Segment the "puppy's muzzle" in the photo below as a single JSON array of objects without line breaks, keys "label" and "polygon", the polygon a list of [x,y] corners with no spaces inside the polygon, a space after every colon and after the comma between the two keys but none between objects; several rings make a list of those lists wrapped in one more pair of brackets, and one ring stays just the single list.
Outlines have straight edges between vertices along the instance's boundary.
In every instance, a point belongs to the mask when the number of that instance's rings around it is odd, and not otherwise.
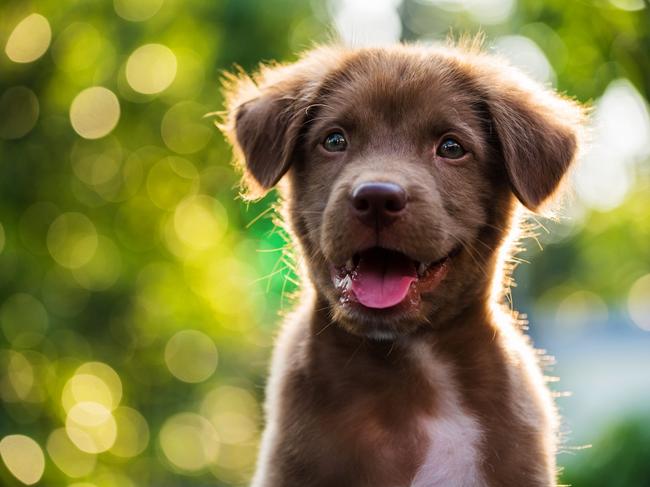
[{"label": "puppy's muzzle", "polygon": [[350,203],[352,212],[362,224],[378,230],[389,226],[395,221],[404,213],[407,205],[407,193],[400,185],[389,182],[365,182],[355,187],[350,196]]}]

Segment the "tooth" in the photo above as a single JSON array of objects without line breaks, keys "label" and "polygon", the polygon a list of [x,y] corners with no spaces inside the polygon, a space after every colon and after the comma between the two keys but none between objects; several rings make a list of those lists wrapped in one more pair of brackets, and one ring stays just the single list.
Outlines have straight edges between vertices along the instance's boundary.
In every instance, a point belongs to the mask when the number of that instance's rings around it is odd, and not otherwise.
[{"label": "tooth", "polygon": [[346,270],[350,272],[354,269],[354,266],[353,259],[351,258],[347,260],[345,266]]},{"label": "tooth", "polygon": [[426,272],[428,265],[424,263],[420,263],[418,269],[418,273],[419,275],[423,275]]}]

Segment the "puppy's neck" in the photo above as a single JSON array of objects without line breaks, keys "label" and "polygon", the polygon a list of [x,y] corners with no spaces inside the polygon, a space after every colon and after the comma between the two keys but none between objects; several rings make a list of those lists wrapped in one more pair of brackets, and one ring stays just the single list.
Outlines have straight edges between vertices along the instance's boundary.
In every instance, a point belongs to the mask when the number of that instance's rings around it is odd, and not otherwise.
[{"label": "puppy's neck", "polygon": [[493,309],[501,305],[491,303],[481,294],[477,294],[452,310],[442,313],[436,313],[418,327],[414,331],[402,333],[373,330],[363,334],[353,334],[344,326],[333,319],[329,304],[324,297],[315,292],[310,312],[311,335],[316,339],[328,337],[326,341],[331,340],[345,344],[358,344],[360,340],[373,344],[379,349],[393,347],[396,343],[400,343],[434,339],[443,335],[452,334],[457,331],[465,331],[474,328],[486,329],[492,326],[490,318]]}]

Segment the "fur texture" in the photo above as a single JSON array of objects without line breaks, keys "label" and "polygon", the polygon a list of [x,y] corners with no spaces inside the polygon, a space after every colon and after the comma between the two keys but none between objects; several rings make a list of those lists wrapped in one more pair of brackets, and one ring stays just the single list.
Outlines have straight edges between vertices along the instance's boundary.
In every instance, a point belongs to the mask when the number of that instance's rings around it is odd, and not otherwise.
[{"label": "fur texture", "polygon": [[[326,46],[307,53],[294,65],[263,67],[255,77],[231,76],[226,88],[227,113],[223,128],[236,151],[251,196],[261,195],[282,179],[283,211],[304,267],[302,298],[294,314],[286,320],[276,346],[267,393],[267,423],[253,485],[257,487],[319,487],[556,486],[556,413],[535,354],[511,313],[502,309],[502,293],[503,261],[519,203],[535,212],[555,193],[576,156],[584,114],[579,106],[536,84],[502,61],[472,49],[397,46],[354,50]],[[395,250],[420,263],[444,262],[445,274],[435,289],[422,292],[413,302],[387,309],[370,309],[342,298],[331,273],[358,252],[373,246]],[[398,183],[408,194],[408,207],[388,229],[361,226],[350,210],[350,193],[367,181]],[[458,161],[441,157],[436,149],[451,134],[467,151]],[[322,141],[332,131],[343,133],[349,144],[344,152],[324,151]]]}]

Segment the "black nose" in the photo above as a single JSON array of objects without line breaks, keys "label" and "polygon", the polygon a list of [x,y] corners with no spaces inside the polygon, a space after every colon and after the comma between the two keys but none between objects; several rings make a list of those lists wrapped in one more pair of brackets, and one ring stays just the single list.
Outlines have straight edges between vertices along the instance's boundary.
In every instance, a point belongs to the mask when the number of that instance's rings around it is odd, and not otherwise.
[{"label": "black nose", "polygon": [[405,209],[407,201],[406,191],[400,186],[394,183],[384,182],[369,182],[361,184],[354,188],[351,198],[352,211],[364,224],[378,229],[389,225],[395,221]]}]

